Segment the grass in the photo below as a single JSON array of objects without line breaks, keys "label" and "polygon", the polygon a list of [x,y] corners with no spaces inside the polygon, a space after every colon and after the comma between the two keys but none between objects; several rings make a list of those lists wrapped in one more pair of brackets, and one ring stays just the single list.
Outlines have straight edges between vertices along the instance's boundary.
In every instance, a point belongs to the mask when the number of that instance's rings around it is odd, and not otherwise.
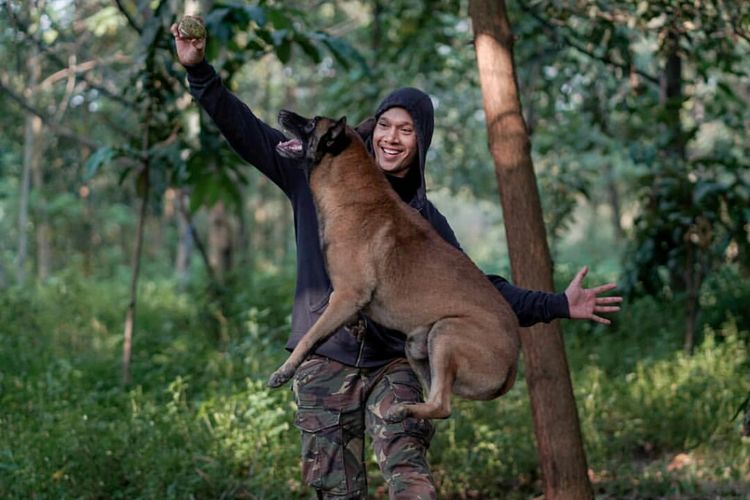
[{"label": "grass", "polygon": [[[167,280],[142,283],[135,337],[132,386],[123,388],[119,381],[122,324],[127,295],[125,283],[81,279],[63,275],[38,288],[3,290],[0,303],[0,498],[289,498],[310,496],[299,480],[298,460],[299,440],[292,423],[294,409],[290,391],[265,389],[265,378],[283,358],[292,282],[287,276],[267,276],[231,286],[218,298],[197,288],[183,293]],[[718,286],[706,292],[711,323],[704,322],[702,341],[692,356],[682,355],[679,312],[675,306],[646,297],[628,306],[612,328],[565,322],[565,336],[593,487],[599,498],[729,498],[750,496],[750,440],[739,436],[739,422],[731,420],[749,389],[746,323],[737,313],[719,314],[725,287]],[[453,417],[440,423],[429,457],[444,498],[529,498],[541,493],[526,386],[521,379],[508,395],[489,403],[458,401]],[[370,468],[372,495],[383,496],[383,486],[373,461]],[[745,300],[732,289],[730,309]]]}]

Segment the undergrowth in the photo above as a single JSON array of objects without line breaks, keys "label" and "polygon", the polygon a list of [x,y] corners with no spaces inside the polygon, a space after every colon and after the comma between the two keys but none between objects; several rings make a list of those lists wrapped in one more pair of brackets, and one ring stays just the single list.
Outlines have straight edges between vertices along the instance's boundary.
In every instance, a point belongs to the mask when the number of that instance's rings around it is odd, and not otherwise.
[{"label": "undergrowth", "polygon": [[[235,282],[219,292],[197,287],[181,292],[172,281],[144,281],[140,291],[133,357],[133,385],[120,385],[121,334],[128,289],[125,283],[63,275],[35,288],[3,290],[0,302],[0,498],[303,498],[311,493],[300,484],[298,431],[292,425],[294,407],[289,389],[270,390],[265,387],[266,376],[283,360],[293,284],[289,277],[274,275]],[[592,482],[600,498],[653,498],[738,497],[750,494],[750,441],[740,437],[734,414],[749,390],[746,317],[736,290],[721,283],[706,291],[702,340],[691,357],[682,353],[679,308],[647,297],[625,307],[611,328],[565,321],[565,337]],[[440,423],[429,456],[443,498],[528,498],[542,493],[526,386],[521,378],[509,394],[493,402],[456,401],[453,417]],[[370,456],[370,491],[376,497],[385,495],[382,481]]]}]

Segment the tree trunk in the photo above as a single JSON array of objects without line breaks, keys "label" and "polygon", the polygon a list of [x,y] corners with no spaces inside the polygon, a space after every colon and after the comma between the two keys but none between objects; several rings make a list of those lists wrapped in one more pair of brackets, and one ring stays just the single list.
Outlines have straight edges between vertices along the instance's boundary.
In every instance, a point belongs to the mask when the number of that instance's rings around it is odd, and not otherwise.
[{"label": "tree trunk", "polygon": [[[608,195],[606,201],[610,208],[611,212],[611,221],[614,233],[615,242],[618,246],[625,241],[626,237],[621,221],[622,217],[622,206],[620,194],[616,180],[616,173],[614,168],[610,162],[605,162],[603,166],[606,183],[606,190]],[[609,111],[607,108],[607,90],[604,85],[597,85],[595,94],[596,98],[596,105],[594,109],[596,123],[598,123],[603,133],[607,136],[611,136],[609,117]]]},{"label": "tree trunk", "polygon": [[[540,290],[553,290],[551,262],[542,216],[540,201],[530,153],[530,143],[522,113],[512,55],[513,38],[503,1],[471,0],[469,8],[474,30],[478,65],[489,139],[489,146],[495,162],[514,282],[520,286]],[[587,499],[593,496],[589,481],[579,422],[560,327],[556,322],[521,330],[521,338],[545,498],[551,499]]]},{"label": "tree trunk", "polygon": [[122,367],[122,382],[124,386],[130,385],[132,378],[131,364],[132,358],[132,342],[135,323],[138,284],[142,251],[150,188],[150,159],[149,155],[150,141],[150,120],[151,112],[150,107],[145,111],[143,139],[142,143],[143,167],[136,181],[142,198],[139,213],[135,244],[132,259],[132,270],[130,288],[130,298],[127,309],[124,329]]},{"label": "tree trunk", "polygon": [[175,208],[175,217],[177,221],[178,231],[178,245],[175,266],[175,272],[178,284],[181,289],[184,289],[189,278],[190,259],[192,254],[193,244],[193,238],[189,219],[187,215],[187,193],[182,189],[175,189],[175,196],[173,200]]},{"label": "tree trunk", "polygon": [[209,254],[209,260],[219,282],[223,282],[227,273],[232,269],[233,255],[233,242],[232,225],[223,201],[219,201],[210,209],[209,218],[209,234],[208,238]]},{"label": "tree trunk", "polygon": [[[41,161],[40,143],[42,139],[42,132],[43,126],[41,118],[34,114],[27,112],[25,125],[24,156],[19,195],[18,229],[19,235],[16,262],[16,280],[19,285],[24,285],[26,278],[26,263],[28,256],[29,199],[30,195],[32,173]],[[27,70],[29,76],[26,93],[26,97],[29,102],[33,102],[33,91],[36,87],[41,73],[38,51],[33,47],[27,61]]]},{"label": "tree trunk", "polygon": [[[675,28],[668,33],[663,46],[666,56],[666,63],[660,79],[661,104],[664,109],[664,123],[668,140],[666,151],[669,156],[668,160],[684,165],[687,157],[685,135],[682,128],[681,113],[683,99],[682,86],[682,59],[679,46],[679,33]],[[685,302],[685,331],[683,341],[683,346],[685,354],[691,354],[694,348],[696,324],[700,308],[698,298],[702,280],[700,273],[696,268],[700,259],[702,249],[689,238],[690,230],[684,239],[685,251],[685,259],[683,275],[677,278],[682,282],[678,286],[686,291]]]},{"label": "tree trunk", "polygon": [[[41,282],[46,281],[50,274],[51,270],[51,249],[52,231],[49,223],[44,196],[44,173],[41,161],[34,161],[32,165],[31,171],[33,183],[33,188],[36,192],[38,197],[38,204],[35,215],[37,268],[37,279]],[[44,150],[44,138],[40,135],[36,140],[36,155],[40,160]]]}]

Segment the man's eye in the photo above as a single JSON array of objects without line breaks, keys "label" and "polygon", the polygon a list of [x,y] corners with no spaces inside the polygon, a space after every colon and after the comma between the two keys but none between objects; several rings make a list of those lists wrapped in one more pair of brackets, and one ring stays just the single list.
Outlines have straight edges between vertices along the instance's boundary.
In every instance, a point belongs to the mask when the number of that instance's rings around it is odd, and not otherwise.
[{"label": "man's eye", "polygon": [[412,129],[408,129],[409,128],[405,129],[402,129],[402,132],[406,134],[410,134],[414,131]]}]

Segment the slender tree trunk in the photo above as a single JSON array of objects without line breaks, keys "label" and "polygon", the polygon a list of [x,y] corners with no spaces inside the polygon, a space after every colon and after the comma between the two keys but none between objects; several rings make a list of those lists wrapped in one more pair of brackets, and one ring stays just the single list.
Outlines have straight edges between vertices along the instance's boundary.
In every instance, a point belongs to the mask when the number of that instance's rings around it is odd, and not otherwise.
[{"label": "slender tree trunk", "polygon": [[[625,241],[625,234],[621,223],[622,215],[622,206],[620,194],[616,180],[616,173],[614,168],[609,161],[603,165],[606,180],[607,202],[611,210],[611,221],[614,231],[615,243],[619,244]],[[603,133],[607,136],[611,135],[609,119],[609,113],[606,107],[607,98],[606,89],[603,85],[596,85],[596,104],[595,111],[596,121],[599,125]]]},{"label": "slender tree trunk", "polygon": [[619,244],[625,241],[626,236],[621,223],[622,217],[622,206],[619,189],[615,180],[615,173],[613,168],[607,161],[603,171],[607,177],[606,186],[608,195],[607,200],[611,210],[611,221],[614,231],[615,243]]},{"label": "slender tree trunk", "polygon": [[175,207],[175,217],[177,221],[178,231],[178,245],[175,266],[175,272],[178,283],[181,289],[185,287],[189,278],[190,262],[193,246],[193,239],[189,220],[186,207],[187,201],[187,195],[184,189],[176,189],[173,202]]},{"label": "slender tree trunk", "polygon": [[238,264],[243,270],[243,274],[251,275],[253,267],[253,256],[250,241],[252,223],[249,222],[252,215],[248,213],[248,202],[247,189],[243,189],[243,193],[242,197],[245,201],[238,213],[238,229],[237,233],[238,247],[237,251],[238,257]]},{"label": "slender tree trunk", "polygon": [[[686,144],[686,138],[682,127],[681,112],[683,99],[682,84],[682,57],[680,53],[679,40],[680,35],[677,30],[673,29],[668,34],[665,41],[664,49],[666,56],[666,63],[660,80],[661,102],[664,109],[664,124],[668,138],[666,150],[669,155],[669,160],[684,165],[687,157]],[[698,300],[699,292],[702,282],[700,272],[696,270],[702,249],[688,238],[689,231],[684,240],[685,250],[685,259],[683,275],[677,279],[683,282],[679,285],[686,290],[685,305],[685,331],[683,341],[684,353],[691,354],[694,350],[695,332],[700,306]]]},{"label": "slender tree trunk", "polygon": [[199,235],[196,230],[187,208],[186,204],[183,204],[179,207],[186,222],[191,235],[191,239],[198,251],[210,280],[213,288],[218,290],[219,286],[219,283],[211,264],[209,255]]},{"label": "slender tree trunk", "polygon": [[144,160],[143,166],[137,181],[142,198],[139,213],[135,244],[132,259],[132,271],[130,287],[130,298],[127,309],[124,329],[122,367],[122,383],[126,386],[130,384],[132,379],[131,363],[132,359],[132,342],[135,323],[138,284],[145,226],[150,192],[150,158],[148,154],[150,143],[150,119],[151,109],[147,108],[144,119],[144,129],[142,145],[142,149]]},{"label": "slender tree trunk", "polygon": [[[27,113],[25,121],[24,156],[19,195],[18,228],[19,235],[16,262],[16,280],[19,285],[24,285],[26,278],[26,263],[28,256],[29,199],[30,195],[32,173],[41,161],[40,148],[43,126],[42,121],[38,116],[31,113]],[[27,61],[28,81],[26,93],[26,97],[29,102],[33,102],[33,91],[36,87],[41,73],[38,51],[33,47]]]},{"label": "slender tree trunk", "polygon": [[[542,216],[540,201],[530,153],[530,143],[519,100],[512,51],[513,37],[503,1],[471,0],[469,9],[474,29],[477,58],[489,139],[489,146],[495,162],[514,282],[520,286],[540,290],[553,290],[551,262]],[[587,499],[593,496],[589,481],[579,422],[559,322],[522,329],[521,339],[545,495],[546,499]]]},{"label": "slender tree trunk", "polygon": [[41,135],[37,138],[36,155],[39,160],[32,163],[32,173],[33,187],[38,195],[38,204],[35,215],[37,267],[37,279],[41,282],[46,281],[50,274],[52,253],[51,249],[52,231],[49,223],[44,196],[44,173],[41,159],[44,149],[44,139]]},{"label": "slender tree trunk", "polygon": [[382,38],[382,26],[383,6],[381,0],[374,0],[372,5],[371,42],[371,49],[372,56],[370,59],[370,64],[371,72],[374,78],[377,78],[378,66],[381,48]]},{"label": "slender tree trunk", "polygon": [[219,201],[210,209],[209,218],[209,260],[220,282],[224,280],[228,272],[232,269],[233,257],[233,230],[229,214],[226,209],[223,201]]}]

